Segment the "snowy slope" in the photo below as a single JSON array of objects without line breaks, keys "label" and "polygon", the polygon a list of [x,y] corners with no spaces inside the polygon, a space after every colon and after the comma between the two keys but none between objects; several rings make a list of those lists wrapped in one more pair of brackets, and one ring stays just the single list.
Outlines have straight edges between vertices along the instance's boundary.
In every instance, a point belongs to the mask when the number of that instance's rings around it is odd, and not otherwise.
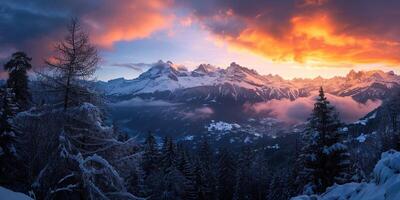
[{"label": "snowy slope", "polygon": [[0,199],[9,200],[31,200],[33,199],[29,197],[24,194],[12,191],[0,186]]},{"label": "snowy slope", "polygon": [[394,151],[393,150],[383,153],[380,160],[376,165],[374,169],[373,174],[374,179],[367,183],[350,183],[342,185],[335,185],[327,189],[325,193],[319,196],[300,196],[291,199],[294,200],[363,200],[400,200],[400,152]]}]

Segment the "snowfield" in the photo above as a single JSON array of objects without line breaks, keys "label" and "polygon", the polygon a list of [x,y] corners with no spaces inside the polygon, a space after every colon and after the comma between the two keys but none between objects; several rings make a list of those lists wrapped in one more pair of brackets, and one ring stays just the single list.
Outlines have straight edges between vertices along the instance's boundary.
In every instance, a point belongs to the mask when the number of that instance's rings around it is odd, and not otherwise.
[{"label": "snowfield", "polygon": [[234,123],[229,123],[221,121],[215,122],[213,119],[207,128],[207,129],[209,132],[216,131],[231,131],[232,129],[236,129],[242,127],[238,124]]},{"label": "snowfield", "polygon": [[292,198],[291,200],[400,200],[400,152],[391,150],[386,152],[382,153],[380,161],[376,165],[373,171],[373,178],[370,182],[354,183],[354,182],[341,185],[335,185],[328,188],[326,192],[318,196],[314,195],[310,196],[304,195]]},{"label": "snowfield", "polygon": [[15,192],[0,186],[0,199],[5,200],[33,200],[33,199],[22,193]]}]

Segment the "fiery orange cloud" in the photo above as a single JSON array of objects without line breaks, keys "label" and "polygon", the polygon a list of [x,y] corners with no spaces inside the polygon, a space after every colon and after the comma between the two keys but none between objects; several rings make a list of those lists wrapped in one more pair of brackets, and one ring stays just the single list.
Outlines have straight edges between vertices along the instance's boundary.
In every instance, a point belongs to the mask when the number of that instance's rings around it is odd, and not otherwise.
[{"label": "fiery orange cloud", "polygon": [[[166,13],[166,8],[170,5],[169,1],[156,0],[152,1],[143,1],[139,0],[135,1],[129,0],[123,0],[116,3],[110,1],[110,6],[106,6],[102,11],[97,10],[91,14],[85,15],[83,21],[89,24],[91,36],[93,41],[100,46],[108,48],[112,46],[114,42],[132,40],[149,36],[152,32],[166,28],[171,22],[174,15]],[[102,15],[108,16],[103,18]]]},{"label": "fiery orange cloud", "polygon": [[[290,18],[289,27],[283,34],[278,36],[272,33],[249,20],[246,22],[248,26],[236,35],[228,35],[216,34],[218,39],[223,39],[236,48],[249,50],[278,62],[296,62],[305,64],[314,63],[320,64],[341,63],[362,64],[379,63],[392,65],[400,63],[400,55],[396,52],[400,52],[400,43],[396,41],[392,41],[381,38],[373,38],[361,35],[353,35],[340,31],[343,29],[342,25],[332,20],[328,13],[319,12],[312,15],[297,15]],[[320,1],[310,1],[317,3]]]}]

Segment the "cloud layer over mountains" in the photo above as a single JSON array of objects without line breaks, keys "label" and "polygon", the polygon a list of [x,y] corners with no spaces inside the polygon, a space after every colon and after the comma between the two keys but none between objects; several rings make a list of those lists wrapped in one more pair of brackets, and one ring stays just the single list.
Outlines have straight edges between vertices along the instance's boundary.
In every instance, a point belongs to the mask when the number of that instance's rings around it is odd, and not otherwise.
[{"label": "cloud layer over mountains", "polygon": [[[287,99],[277,100],[271,100],[267,102],[262,103],[258,103],[251,105],[246,105],[247,111],[259,113],[268,113],[281,120],[287,122],[291,123],[295,123],[304,122],[309,117],[314,105],[317,94],[315,93],[308,97],[304,97],[291,101]],[[365,104],[357,102],[349,96],[345,97],[341,97],[333,95],[326,94],[327,98],[336,109],[339,113],[341,120],[348,123],[353,122],[357,120],[381,105],[381,100],[374,101],[368,100]]]}]

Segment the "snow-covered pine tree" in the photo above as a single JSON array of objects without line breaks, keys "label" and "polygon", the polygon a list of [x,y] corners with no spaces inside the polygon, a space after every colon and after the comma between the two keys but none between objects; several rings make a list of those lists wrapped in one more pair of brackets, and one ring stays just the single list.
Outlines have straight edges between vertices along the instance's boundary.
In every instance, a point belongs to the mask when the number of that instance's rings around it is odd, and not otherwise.
[{"label": "snow-covered pine tree", "polygon": [[307,127],[303,134],[304,144],[300,157],[303,163],[304,167],[301,173],[302,178],[306,179],[308,182],[304,189],[304,193],[321,193],[328,187],[336,183],[346,183],[351,177],[349,172],[350,166],[350,156],[347,150],[347,146],[342,143],[341,135],[339,130],[342,125],[333,106],[332,107],[325,96],[322,86],[321,88],[313,110],[311,116],[308,121]]},{"label": "snow-covered pine tree", "polygon": [[1,93],[2,98],[3,96],[2,103],[2,104],[0,108],[0,156],[3,155],[16,155],[16,151],[13,143],[15,142],[16,134],[16,133],[13,126],[13,122],[12,120],[14,116],[15,116],[19,109],[19,106],[16,99],[15,94],[12,88],[5,88]]},{"label": "snow-covered pine tree", "polygon": [[6,88],[0,91],[0,96],[2,97],[1,101],[0,114],[0,184],[5,185],[9,178],[15,175],[13,170],[16,159],[17,155],[16,147],[15,146],[16,142],[17,132],[14,127],[13,122],[13,118],[19,110],[19,107],[12,88]]},{"label": "snow-covered pine tree", "polygon": [[351,181],[354,182],[361,182],[369,180],[367,178],[367,176],[366,174],[360,165],[358,161],[355,161],[352,166],[351,168],[352,174]]},{"label": "snow-covered pine tree", "polygon": [[32,59],[25,54],[27,53],[21,52],[16,52],[12,54],[11,59],[4,65],[4,69],[8,71],[9,75],[7,82],[7,87],[12,88],[15,94],[16,101],[19,105],[21,109],[25,109],[29,106],[31,99],[31,95],[28,88],[28,81],[27,71],[31,69],[32,67],[31,63],[30,63]]},{"label": "snow-covered pine tree", "polygon": [[217,194],[217,198],[222,200],[225,199],[232,199],[234,193],[235,179],[235,172],[236,166],[231,154],[228,150],[224,149],[220,151],[220,153],[217,165],[217,188],[216,186]]},{"label": "snow-covered pine tree", "polygon": [[[29,143],[23,144],[24,153],[23,158],[27,165],[28,179],[32,176],[33,181],[29,179],[26,183],[31,183],[33,191],[38,199],[66,199],[63,197],[70,197],[67,199],[102,199],[106,200],[111,199],[140,199],[128,192],[125,180],[121,175],[125,175],[127,169],[137,171],[134,164],[137,163],[135,151],[132,152],[132,148],[135,147],[132,138],[127,141],[121,142],[116,139],[117,135],[113,133],[113,128],[105,123],[100,116],[100,111],[96,106],[86,103],[79,107],[72,108],[65,112],[59,109],[30,110],[25,113],[17,115],[20,130],[29,130],[32,132],[25,132],[25,136]],[[31,138],[39,138],[38,142],[30,143]],[[32,153],[39,156],[32,157]],[[49,123],[46,125],[41,125],[44,123]]]}]

